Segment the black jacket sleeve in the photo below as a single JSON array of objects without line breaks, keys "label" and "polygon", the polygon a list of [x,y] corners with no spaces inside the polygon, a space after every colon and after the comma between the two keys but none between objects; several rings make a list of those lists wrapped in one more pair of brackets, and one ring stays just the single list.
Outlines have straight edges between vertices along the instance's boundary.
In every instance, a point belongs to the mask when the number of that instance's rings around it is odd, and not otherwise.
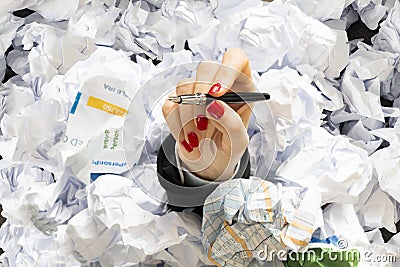
[{"label": "black jacket sleeve", "polygon": [[[202,207],[206,198],[218,185],[219,183],[211,182],[201,186],[193,186],[188,184],[181,180],[180,170],[177,167],[175,151],[175,140],[171,134],[164,141],[158,152],[157,163],[157,168],[158,178],[160,183],[166,191],[169,202],[168,204],[172,211],[181,211],[186,208],[191,207],[195,208],[195,212],[202,216]],[[248,150],[246,149],[243,155],[238,169],[235,176],[232,178],[248,178],[250,175],[250,159]]]}]

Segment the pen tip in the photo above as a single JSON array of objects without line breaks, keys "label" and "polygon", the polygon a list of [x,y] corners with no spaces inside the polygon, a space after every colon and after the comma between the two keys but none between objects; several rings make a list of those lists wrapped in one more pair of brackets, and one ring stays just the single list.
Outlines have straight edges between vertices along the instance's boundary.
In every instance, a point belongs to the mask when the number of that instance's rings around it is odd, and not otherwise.
[{"label": "pen tip", "polygon": [[175,103],[180,103],[181,102],[181,98],[177,96],[171,96],[166,99],[169,101],[171,101]]}]

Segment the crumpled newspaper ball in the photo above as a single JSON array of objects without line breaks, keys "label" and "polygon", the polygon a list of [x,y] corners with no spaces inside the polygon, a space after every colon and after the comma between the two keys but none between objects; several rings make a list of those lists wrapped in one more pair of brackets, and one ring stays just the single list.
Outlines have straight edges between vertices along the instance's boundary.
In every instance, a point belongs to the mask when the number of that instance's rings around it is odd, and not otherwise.
[{"label": "crumpled newspaper ball", "polygon": [[258,260],[263,253],[268,254],[267,260],[271,261],[278,257],[284,257],[288,249],[296,251],[307,246],[313,232],[319,225],[322,219],[320,204],[321,198],[318,192],[311,188],[307,189],[299,187],[284,187],[256,177],[248,179],[236,179],[227,181],[219,185],[216,190],[209,195],[204,204],[202,228],[203,237],[202,242],[206,248],[209,261],[218,266],[246,266],[254,260]]}]

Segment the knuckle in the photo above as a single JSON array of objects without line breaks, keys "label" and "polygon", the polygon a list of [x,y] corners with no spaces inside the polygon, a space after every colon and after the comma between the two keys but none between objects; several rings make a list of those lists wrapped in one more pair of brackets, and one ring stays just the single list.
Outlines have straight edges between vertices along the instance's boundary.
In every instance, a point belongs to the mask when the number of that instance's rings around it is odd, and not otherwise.
[{"label": "knuckle", "polygon": [[194,83],[194,79],[192,78],[187,78],[179,81],[176,87],[176,95],[189,94],[191,94],[193,90]]},{"label": "knuckle", "polygon": [[176,86],[176,93],[179,97],[179,95],[188,94],[192,93],[192,85],[191,85],[187,83],[185,84],[181,84]]},{"label": "knuckle", "polygon": [[241,73],[239,71],[229,66],[223,65],[220,69],[218,74],[219,74],[220,77],[224,77],[224,79],[231,80],[235,80],[236,76],[237,76]]},{"label": "knuckle", "polygon": [[198,65],[197,70],[197,72],[208,72],[216,69],[220,66],[219,65],[217,62],[211,61],[203,61]]},{"label": "knuckle", "polygon": [[228,74],[229,76],[230,68],[230,67],[224,65],[222,66],[221,67],[218,74],[223,77],[227,76]]}]

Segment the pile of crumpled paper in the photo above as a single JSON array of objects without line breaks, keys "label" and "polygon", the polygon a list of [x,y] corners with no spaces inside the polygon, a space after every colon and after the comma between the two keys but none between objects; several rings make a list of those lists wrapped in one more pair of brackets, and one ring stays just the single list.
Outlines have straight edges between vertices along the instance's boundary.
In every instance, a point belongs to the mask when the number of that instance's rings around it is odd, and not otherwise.
[{"label": "pile of crumpled paper", "polygon": [[[0,246],[4,252],[0,257],[2,266],[218,266],[284,266],[277,257],[261,260],[255,251],[265,247],[288,251],[303,251],[310,247],[328,246],[339,249],[355,249],[368,253],[369,259],[361,257],[359,266],[395,266],[393,262],[370,260],[392,256],[400,260],[400,236],[396,229],[400,204],[400,2],[395,0],[276,0],[270,3],[257,0],[9,0],[0,2],[0,86],[0,204],[6,221],[0,228]],[[249,128],[250,144],[251,180],[238,179],[224,183],[206,200],[203,219],[190,209],[174,213],[168,209],[165,191],[159,184],[156,169],[157,150],[169,132],[161,112],[161,104],[180,79],[192,76],[198,63],[203,60],[220,61],[224,52],[231,47],[241,48],[249,58],[256,88],[271,95],[267,110],[264,104],[257,104]],[[361,20],[368,28],[377,32],[368,44],[361,39],[349,41],[346,31],[356,20]],[[269,237],[259,241],[253,241],[256,232]],[[232,245],[224,249],[227,241]]]}]

